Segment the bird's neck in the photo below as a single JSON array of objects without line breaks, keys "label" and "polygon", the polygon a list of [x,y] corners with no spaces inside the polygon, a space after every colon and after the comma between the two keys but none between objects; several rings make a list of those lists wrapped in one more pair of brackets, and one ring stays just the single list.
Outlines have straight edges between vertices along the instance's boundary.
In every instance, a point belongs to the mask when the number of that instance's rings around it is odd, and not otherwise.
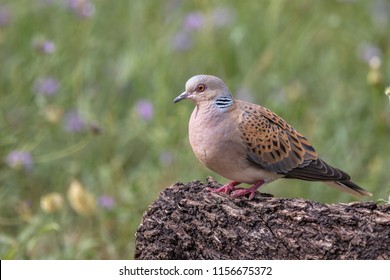
[{"label": "bird's neck", "polygon": [[230,96],[224,96],[216,98],[213,102],[212,105],[212,106],[221,111],[227,111],[234,103],[234,99]]},{"label": "bird's neck", "polygon": [[227,114],[231,111],[235,109],[237,105],[232,97],[225,96],[223,97],[219,97],[213,100],[206,102],[198,103],[194,110],[193,115],[194,119],[198,118],[198,114],[200,114],[203,122],[207,120],[207,122],[219,122],[221,118],[225,118],[225,114]]}]

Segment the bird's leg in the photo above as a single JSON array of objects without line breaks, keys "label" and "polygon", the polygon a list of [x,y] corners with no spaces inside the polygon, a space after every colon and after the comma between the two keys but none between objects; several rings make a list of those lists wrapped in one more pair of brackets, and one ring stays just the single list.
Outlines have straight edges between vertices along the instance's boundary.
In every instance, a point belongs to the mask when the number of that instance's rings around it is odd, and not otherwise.
[{"label": "bird's leg", "polygon": [[250,194],[249,198],[250,200],[254,198],[256,191],[266,182],[263,180],[259,180],[249,188],[243,188],[235,189],[231,194],[231,195],[233,198],[241,196],[248,194]]},{"label": "bird's leg", "polygon": [[214,192],[222,192],[228,194],[233,191],[237,189],[234,187],[242,183],[239,182],[233,181],[230,182],[221,187],[216,189],[212,188],[208,188],[209,191]]}]

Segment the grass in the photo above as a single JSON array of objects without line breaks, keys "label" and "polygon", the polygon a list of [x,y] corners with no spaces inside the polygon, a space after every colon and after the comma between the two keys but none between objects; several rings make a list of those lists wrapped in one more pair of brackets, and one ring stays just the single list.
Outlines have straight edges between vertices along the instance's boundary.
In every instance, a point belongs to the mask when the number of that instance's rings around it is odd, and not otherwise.
[{"label": "grass", "polygon": [[[213,175],[222,182],[227,181],[207,170],[196,161],[187,140],[187,124],[193,105],[187,102],[174,105],[171,100],[183,91],[186,80],[193,75],[201,73],[214,74],[224,79],[235,96],[270,108],[284,118],[311,141],[324,160],[348,172],[358,184],[374,193],[373,200],[387,199],[390,181],[387,168],[390,164],[390,103],[384,92],[390,72],[389,5],[384,1],[244,1],[116,1],[4,0],[0,6],[0,258],[5,259],[128,259],[133,257],[135,232],[144,212],[162,189],[177,181],[204,180],[207,175]],[[281,197],[301,197],[328,203],[347,202],[356,199],[318,183],[281,180],[262,189]]]}]

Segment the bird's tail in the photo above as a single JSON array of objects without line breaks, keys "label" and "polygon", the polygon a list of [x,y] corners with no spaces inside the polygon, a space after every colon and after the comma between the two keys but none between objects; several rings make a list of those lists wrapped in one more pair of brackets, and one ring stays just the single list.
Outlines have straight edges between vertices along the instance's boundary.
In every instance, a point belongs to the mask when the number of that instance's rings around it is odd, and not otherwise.
[{"label": "bird's tail", "polygon": [[336,188],[341,191],[352,194],[352,195],[357,196],[372,196],[372,193],[369,192],[357,185],[351,181],[323,181],[323,182],[332,187]]}]

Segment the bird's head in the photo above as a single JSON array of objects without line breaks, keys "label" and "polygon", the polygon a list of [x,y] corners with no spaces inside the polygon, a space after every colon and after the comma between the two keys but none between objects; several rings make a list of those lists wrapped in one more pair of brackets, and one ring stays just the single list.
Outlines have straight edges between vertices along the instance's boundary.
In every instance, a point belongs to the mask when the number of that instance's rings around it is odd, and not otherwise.
[{"label": "bird's head", "polygon": [[184,99],[190,99],[198,105],[203,102],[207,102],[215,100],[219,98],[227,97],[232,98],[229,90],[223,81],[219,78],[215,76],[207,75],[197,75],[190,78],[186,83],[184,92],[175,98],[173,102],[176,103]]}]

